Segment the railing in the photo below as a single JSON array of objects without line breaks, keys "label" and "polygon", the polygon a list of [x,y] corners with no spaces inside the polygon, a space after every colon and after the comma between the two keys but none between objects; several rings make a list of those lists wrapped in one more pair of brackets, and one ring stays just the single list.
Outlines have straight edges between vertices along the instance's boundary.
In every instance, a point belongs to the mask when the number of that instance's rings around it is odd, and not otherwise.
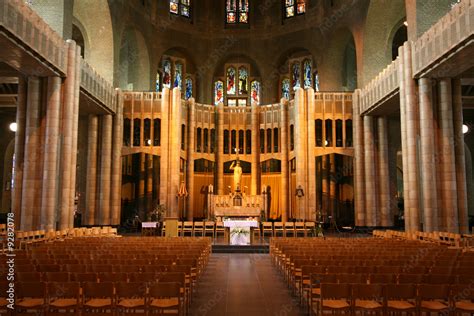
[{"label": "railing", "polygon": [[362,114],[366,112],[370,109],[377,106],[381,101],[386,99],[389,96],[396,92],[399,88],[399,77],[398,70],[399,58],[397,58],[380,73],[361,90],[360,114]]},{"label": "railing", "polygon": [[89,93],[94,98],[105,106],[114,113],[116,112],[116,105],[114,101],[114,89],[110,83],[103,78],[85,61],[81,59],[81,87]]},{"label": "railing", "polygon": [[416,77],[449,52],[468,39],[474,34],[474,0],[462,0],[459,4],[455,5],[450,11],[420,37],[413,45],[413,55],[412,59],[414,76]]},{"label": "railing", "polygon": [[65,42],[60,35],[53,30],[41,17],[22,1],[18,0],[0,0],[0,27],[4,29],[24,43],[37,54],[51,65],[59,70],[62,74],[66,74],[66,46]]}]

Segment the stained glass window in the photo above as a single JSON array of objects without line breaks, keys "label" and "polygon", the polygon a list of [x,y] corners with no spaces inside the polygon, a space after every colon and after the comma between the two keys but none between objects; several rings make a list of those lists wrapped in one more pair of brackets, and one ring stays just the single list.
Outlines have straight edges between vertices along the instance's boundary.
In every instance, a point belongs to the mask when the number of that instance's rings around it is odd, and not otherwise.
[{"label": "stained glass window", "polygon": [[171,86],[171,63],[169,60],[165,60],[163,63],[163,87],[170,88]]},{"label": "stained glass window", "polygon": [[299,62],[297,62],[292,65],[292,70],[291,68],[292,74],[292,87],[293,89],[301,87],[301,83],[300,74],[301,71]]},{"label": "stained glass window", "polygon": [[223,103],[224,99],[224,86],[223,88],[224,83],[220,80],[215,82],[214,88],[215,102],[214,100],[215,105],[218,105],[219,103]]},{"label": "stained glass window", "polygon": [[312,61],[308,59],[305,59],[303,63],[304,74],[304,78],[303,80],[305,89],[308,88],[312,87]]},{"label": "stained glass window", "polygon": [[246,68],[244,67],[240,67],[239,70],[239,94],[247,94],[248,92],[248,73]]},{"label": "stained glass window", "polygon": [[317,93],[318,92],[320,91],[320,87],[319,76],[318,72],[316,69],[314,76],[314,89]]},{"label": "stained glass window", "polygon": [[283,0],[284,8],[284,12],[285,18],[290,18],[295,16],[296,15],[300,15],[305,13],[306,9],[306,0]]},{"label": "stained glass window", "polygon": [[170,13],[177,15],[180,15],[189,18],[191,17],[191,0],[170,0]]},{"label": "stained glass window", "polygon": [[185,91],[185,99],[187,100],[192,97],[193,93],[193,83],[192,78],[188,77],[187,77],[185,81],[186,90]]},{"label": "stained glass window", "polygon": [[233,95],[236,93],[235,82],[235,75],[236,71],[234,67],[230,67],[227,71],[227,80],[226,78],[227,84],[227,94]]},{"label": "stained glass window", "polygon": [[227,0],[226,9],[226,22],[229,24],[239,24],[237,23],[247,24],[248,22],[249,4],[249,0]]},{"label": "stained glass window", "polygon": [[173,87],[177,87],[181,89],[182,87],[182,64],[180,63],[176,63],[175,66],[174,78],[174,82]]},{"label": "stained glass window", "polygon": [[290,80],[287,78],[286,78],[282,80],[282,98],[286,98],[288,101],[290,98]]},{"label": "stained glass window", "polygon": [[260,102],[260,97],[259,99],[260,93],[260,84],[258,81],[254,80],[251,84],[251,97],[252,101],[256,103],[258,105]]},{"label": "stained glass window", "polygon": [[159,71],[158,71],[156,75],[156,81],[155,88],[155,92],[159,92],[161,91],[160,87],[161,81],[161,75]]}]

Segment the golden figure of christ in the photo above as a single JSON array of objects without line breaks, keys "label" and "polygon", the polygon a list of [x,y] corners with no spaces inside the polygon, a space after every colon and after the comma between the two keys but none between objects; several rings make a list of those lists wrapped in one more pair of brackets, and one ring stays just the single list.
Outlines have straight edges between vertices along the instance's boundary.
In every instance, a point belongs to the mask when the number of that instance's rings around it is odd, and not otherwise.
[{"label": "golden figure of christ", "polygon": [[238,192],[240,192],[241,188],[242,173],[242,169],[240,165],[239,156],[238,158],[239,149],[235,149],[236,153],[237,153],[237,157],[236,161],[232,162],[231,167],[230,165],[230,170],[233,170],[234,174],[234,190]]}]

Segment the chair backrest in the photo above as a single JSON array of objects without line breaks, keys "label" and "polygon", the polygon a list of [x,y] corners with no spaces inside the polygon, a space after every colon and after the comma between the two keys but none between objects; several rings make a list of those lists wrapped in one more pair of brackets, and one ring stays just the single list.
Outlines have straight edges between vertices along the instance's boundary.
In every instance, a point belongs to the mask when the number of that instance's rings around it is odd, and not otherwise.
[{"label": "chair backrest", "polygon": [[169,298],[180,297],[181,286],[179,283],[171,282],[158,282],[160,283],[156,283],[150,284],[149,289],[149,297],[152,298]]},{"label": "chair backrest", "polygon": [[440,299],[447,300],[449,296],[449,285],[445,284],[420,284],[418,288],[418,295],[420,299],[430,299],[428,300],[435,299]]},{"label": "chair backrest", "polygon": [[285,228],[286,229],[294,229],[294,223],[292,222],[285,222],[284,226]]},{"label": "chair backrest", "polygon": [[263,222],[263,229],[272,229],[273,225],[272,227],[272,222]]},{"label": "chair backrest", "polygon": [[417,295],[417,289],[416,285],[412,284],[398,284],[394,285],[386,286],[385,291],[385,295],[388,300],[412,300],[416,299]]},{"label": "chair backrest", "polygon": [[50,299],[55,298],[78,298],[80,294],[80,283],[78,282],[48,282],[48,295]]},{"label": "chair backrest", "polygon": [[383,301],[384,295],[384,286],[381,284],[353,284],[352,287],[352,295],[353,299],[361,299]]},{"label": "chair backrest", "polygon": [[111,282],[96,283],[90,282],[85,282],[82,287],[83,289],[83,293],[84,297],[89,298],[113,298],[114,296],[114,284]]},{"label": "chair backrest", "polygon": [[274,229],[283,229],[284,226],[282,222],[275,222],[274,225]]},{"label": "chair backrest", "polygon": [[349,284],[324,283],[323,283],[321,285],[321,298],[322,300],[327,299],[350,299],[351,297],[351,285]]}]

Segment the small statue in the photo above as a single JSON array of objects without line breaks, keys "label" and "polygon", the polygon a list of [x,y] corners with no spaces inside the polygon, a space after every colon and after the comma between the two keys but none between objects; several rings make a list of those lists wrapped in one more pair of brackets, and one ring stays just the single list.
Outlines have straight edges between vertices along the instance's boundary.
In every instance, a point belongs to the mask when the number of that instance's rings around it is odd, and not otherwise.
[{"label": "small statue", "polygon": [[234,171],[234,187],[236,192],[240,192],[241,188],[242,171],[242,167],[241,169],[239,158],[237,156],[237,160],[232,163],[229,169]]}]

